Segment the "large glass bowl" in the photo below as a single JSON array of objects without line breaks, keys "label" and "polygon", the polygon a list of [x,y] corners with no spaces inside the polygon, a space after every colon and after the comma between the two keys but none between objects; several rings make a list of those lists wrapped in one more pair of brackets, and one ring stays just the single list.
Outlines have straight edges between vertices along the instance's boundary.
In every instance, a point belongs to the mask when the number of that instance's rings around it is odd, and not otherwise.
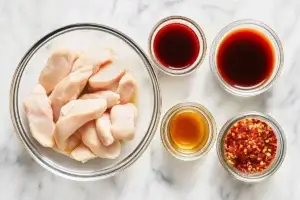
[{"label": "large glass bowl", "polygon": [[[11,118],[16,131],[28,152],[40,165],[53,173],[72,180],[96,180],[110,177],[132,165],[142,154],[148,147],[156,131],[160,116],[160,112],[161,100],[158,81],[154,71],[148,58],[138,45],[134,41],[124,34],[112,28],[106,26],[95,24],[73,24],[58,29],[46,35],[32,46],[22,59],[14,74],[12,81],[10,95],[10,104]],[[66,48],[77,51],[83,51],[94,55],[101,52],[106,48],[114,50],[115,54],[119,57],[126,68],[130,70],[137,79],[138,87],[138,94],[136,103],[139,113],[137,124],[135,137],[132,141],[123,143],[121,155],[116,160],[100,159],[95,159],[84,164],[76,161],[49,148],[42,147],[31,135],[26,117],[24,114],[22,102],[32,89],[37,82],[40,73],[45,64],[47,59],[52,52],[62,48]]]}]

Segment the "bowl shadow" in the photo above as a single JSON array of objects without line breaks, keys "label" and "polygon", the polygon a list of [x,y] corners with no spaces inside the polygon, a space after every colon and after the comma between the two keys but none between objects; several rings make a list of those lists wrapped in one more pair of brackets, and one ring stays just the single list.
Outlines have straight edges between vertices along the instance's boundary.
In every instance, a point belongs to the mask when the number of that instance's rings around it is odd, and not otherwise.
[{"label": "bowl shadow", "polygon": [[193,80],[195,77],[195,73],[183,76],[172,76],[168,75],[161,71],[158,71],[157,74],[161,90],[162,99],[163,99],[162,103],[162,107],[163,111],[178,103],[182,102],[188,97]]},{"label": "bowl shadow", "polygon": [[264,199],[263,197],[265,196],[265,192],[261,192],[263,191],[267,191],[271,189],[274,182],[272,181],[272,177],[266,179],[260,182],[252,183],[247,183],[236,179],[232,176],[224,169],[220,163],[218,163],[214,168],[214,176],[212,176],[209,182],[214,185],[215,185],[216,191],[220,199]]},{"label": "bowl shadow", "polygon": [[205,82],[206,84],[204,93],[208,97],[213,101],[214,101],[216,106],[221,109],[225,108],[230,106],[230,109],[231,113],[236,113],[248,111],[253,111],[268,112],[268,101],[271,97],[273,92],[272,93],[272,88],[271,88],[267,91],[259,95],[251,97],[241,97],[233,95],[223,89],[218,82],[215,77],[213,77],[212,73],[210,73],[206,76],[206,80]]},{"label": "bowl shadow", "polygon": [[205,161],[205,157],[198,160],[192,161],[183,161],[176,158],[166,151],[162,146],[156,148],[155,152],[152,152],[152,161],[151,165],[152,171],[154,175],[158,181],[162,182],[171,187],[175,187],[179,189],[183,189],[193,186],[197,180],[194,176],[198,174],[198,171],[202,169],[201,166],[203,166]]}]

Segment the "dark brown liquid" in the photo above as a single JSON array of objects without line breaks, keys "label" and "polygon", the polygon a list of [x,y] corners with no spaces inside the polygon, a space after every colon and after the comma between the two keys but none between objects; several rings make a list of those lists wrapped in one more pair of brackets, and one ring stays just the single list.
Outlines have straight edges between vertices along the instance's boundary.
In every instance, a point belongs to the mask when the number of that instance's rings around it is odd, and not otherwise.
[{"label": "dark brown liquid", "polygon": [[192,65],[196,60],[199,54],[200,49],[200,45],[199,40],[195,32],[189,27],[183,24],[177,23],[172,23],[174,24],[169,24],[161,28],[156,35],[154,39],[154,53],[160,63],[164,66],[170,68],[177,69],[181,69],[186,68]]},{"label": "dark brown liquid", "polygon": [[217,64],[218,70],[223,79],[229,84],[235,87],[242,88],[252,88],[261,85],[267,81],[272,74],[274,68],[275,62],[275,54],[270,40],[262,33],[254,29],[239,29],[231,33],[223,39],[219,46],[217,54]]},{"label": "dark brown liquid", "polygon": [[204,147],[208,140],[209,134],[209,126],[206,118],[200,113],[193,110],[184,110],[176,114],[171,118],[169,126],[169,132],[171,140],[172,145],[177,149],[192,151],[197,151]]}]

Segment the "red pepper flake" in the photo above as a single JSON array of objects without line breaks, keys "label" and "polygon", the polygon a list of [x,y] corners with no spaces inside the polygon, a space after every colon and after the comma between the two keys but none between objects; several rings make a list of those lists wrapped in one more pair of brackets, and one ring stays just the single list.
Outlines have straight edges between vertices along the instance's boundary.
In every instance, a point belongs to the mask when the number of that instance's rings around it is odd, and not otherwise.
[{"label": "red pepper flake", "polygon": [[277,149],[277,138],[272,128],[266,123],[261,120],[252,118],[247,118],[239,121],[234,124],[227,133],[225,137],[224,144],[224,150],[225,158],[227,162],[241,172],[251,174],[261,172],[268,168],[269,165],[271,164],[275,157]]}]

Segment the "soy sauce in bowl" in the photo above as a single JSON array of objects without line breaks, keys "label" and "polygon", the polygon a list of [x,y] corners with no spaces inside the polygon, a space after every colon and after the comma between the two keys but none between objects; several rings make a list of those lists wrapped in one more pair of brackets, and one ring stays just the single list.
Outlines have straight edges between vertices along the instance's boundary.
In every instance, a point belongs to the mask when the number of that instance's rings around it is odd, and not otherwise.
[{"label": "soy sauce in bowl", "polygon": [[159,69],[169,75],[177,76],[184,75],[188,74],[194,71],[199,67],[205,56],[207,46],[206,41],[204,34],[202,30],[198,24],[192,20],[188,18],[180,16],[170,16],[159,21],[154,27],[150,35],[149,40],[149,50],[152,60],[156,65]]},{"label": "soy sauce in bowl", "polygon": [[258,31],[254,29],[248,28],[243,29],[239,29],[234,31],[225,37],[219,46],[217,54],[217,64],[218,70],[222,77],[226,82],[232,86],[240,88],[249,88],[256,87],[263,84],[271,77],[275,64],[275,55],[274,50],[271,43],[268,38]]},{"label": "soy sauce in bowl", "polygon": [[192,65],[196,60],[198,56],[200,48],[200,44],[197,36],[195,32],[189,27],[183,24],[177,23],[173,23],[165,26],[160,29],[154,39],[154,51],[155,55],[161,64],[165,67],[171,68],[178,69],[186,68]]},{"label": "soy sauce in bowl", "polygon": [[233,22],[224,27],[216,36],[211,46],[210,57],[210,66],[213,74],[221,86],[228,92],[237,96],[248,97],[258,95],[272,87],[282,71],[284,59],[284,52],[279,38],[275,32],[268,26],[262,22],[256,20],[246,19]]}]

